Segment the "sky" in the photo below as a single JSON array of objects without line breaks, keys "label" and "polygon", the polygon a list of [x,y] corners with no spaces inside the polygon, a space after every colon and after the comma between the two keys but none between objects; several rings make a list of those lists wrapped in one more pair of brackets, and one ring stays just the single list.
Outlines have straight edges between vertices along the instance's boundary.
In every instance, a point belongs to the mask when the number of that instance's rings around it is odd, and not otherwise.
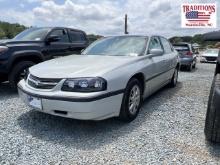
[{"label": "sky", "polygon": [[217,3],[217,9],[219,9],[219,3],[215,0],[141,0],[0,0],[0,20],[15,23],[19,23],[28,26],[35,26],[39,27],[46,26],[65,26],[83,30],[88,34],[112,35],[119,35],[124,33],[124,16],[126,12],[128,15],[128,30],[130,34],[141,34],[148,35],[155,34],[162,35],[166,37],[190,35],[212,31],[219,30],[220,24],[220,13],[217,11],[217,16],[218,20],[216,29],[189,29],[181,28],[181,4],[185,2],[192,3],[202,2],[205,3]]}]

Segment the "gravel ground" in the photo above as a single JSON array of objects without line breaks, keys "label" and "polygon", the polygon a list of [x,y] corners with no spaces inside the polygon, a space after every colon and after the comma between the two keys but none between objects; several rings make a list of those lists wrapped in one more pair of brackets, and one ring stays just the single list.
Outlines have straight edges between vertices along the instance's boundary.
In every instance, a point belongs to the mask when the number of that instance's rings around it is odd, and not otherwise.
[{"label": "gravel ground", "polygon": [[128,124],[123,123],[115,119],[111,119],[99,122],[83,121],[79,121],[52,116],[34,111],[27,108],[13,91],[11,91],[7,84],[0,84],[0,164],[58,164],[155,164],[216,164],[220,163],[220,146],[211,144],[206,142],[203,132],[207,101],[215,66],[212,64],[198,64],[197,69],[191,73],[187,72],[180,72],[178,85],[175,89],[164,88],[146,100],[138,118],[134,121]]}]

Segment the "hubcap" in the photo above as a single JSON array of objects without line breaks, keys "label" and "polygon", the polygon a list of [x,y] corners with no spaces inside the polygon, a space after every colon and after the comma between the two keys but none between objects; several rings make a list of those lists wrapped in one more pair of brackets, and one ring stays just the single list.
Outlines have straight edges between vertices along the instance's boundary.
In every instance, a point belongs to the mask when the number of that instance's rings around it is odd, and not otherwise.
[{"label": "hubcap", "polygon": [[134,115],[137,111],[139,107],[140,103],[140,99],[141,95],[140,89],[138,85],[134,85],[136,86],[133,86],[130,92],[129,99],[129,112]]}]

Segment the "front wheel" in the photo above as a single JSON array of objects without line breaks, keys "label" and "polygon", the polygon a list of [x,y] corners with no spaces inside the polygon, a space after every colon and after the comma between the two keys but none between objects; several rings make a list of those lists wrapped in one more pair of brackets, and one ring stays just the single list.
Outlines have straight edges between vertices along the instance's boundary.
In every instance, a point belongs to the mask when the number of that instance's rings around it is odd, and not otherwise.
[{"label": "front wheel", "polygon": [[10,85],[12,88],[16,88],[17,87],[17,83],[22,79],[23,79],[26,73],[28,68],[34,65],[34,64],[36,64],[31,61],[23,61],[18,63],[12,68],[12,69],[10,73],[8,78],[9,80]]},{"label": "front wheel", "polygon": [[130,122],[130,121],[134,120],[137,116],[139,112],[142,103],[143,97],[143,91],[142,86],[139,81],[135,78],[132,78],[128,83],[126,88],[125,91],[122,102],[119,118],[120,119],[124,121]]}]

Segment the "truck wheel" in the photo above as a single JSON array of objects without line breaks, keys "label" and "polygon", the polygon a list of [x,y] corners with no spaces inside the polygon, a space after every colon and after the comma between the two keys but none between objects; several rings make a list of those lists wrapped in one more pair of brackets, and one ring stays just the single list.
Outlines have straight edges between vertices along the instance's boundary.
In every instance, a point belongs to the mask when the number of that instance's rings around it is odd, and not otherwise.
[{"label": "truck wheel", "polygon": [[12,69],[8,77],[10,85],[12,88],[16,88],[17,87],[17,83],[22,79],[24,78],[25,74],[25,73],[29,67],[34,66],[32,65],[36,64],[31,61],[24,61],[17,63]]},{"label": "truck wheel", "polygon": [[219,99],[216,92],[214,91],[218,88],[220,88],[220,74],[217,74],[214,78],[212,84],[210,92],[208,104],[206,116],[205,127],[205,131],[204,129],[205,135],[207,140],[213,142],[220,142],[220,112],[219,108],[220,108],[218,105]]},{"label": "truck wheel", "polygon": [[7,81],[7,76],[3,76],[1,77],[0,78],[0,83]]},{"label": "truck wheel", "polygon": [[132,78],[128,83],[126,88],[124,94],[121,107],[119,118],[120,119],[124,121],[130,122],[130,121],[134,120],[137,116],[139,112],[142,103],[143,97],[143,91],[142,86],[139,81],[135,78]]}]

